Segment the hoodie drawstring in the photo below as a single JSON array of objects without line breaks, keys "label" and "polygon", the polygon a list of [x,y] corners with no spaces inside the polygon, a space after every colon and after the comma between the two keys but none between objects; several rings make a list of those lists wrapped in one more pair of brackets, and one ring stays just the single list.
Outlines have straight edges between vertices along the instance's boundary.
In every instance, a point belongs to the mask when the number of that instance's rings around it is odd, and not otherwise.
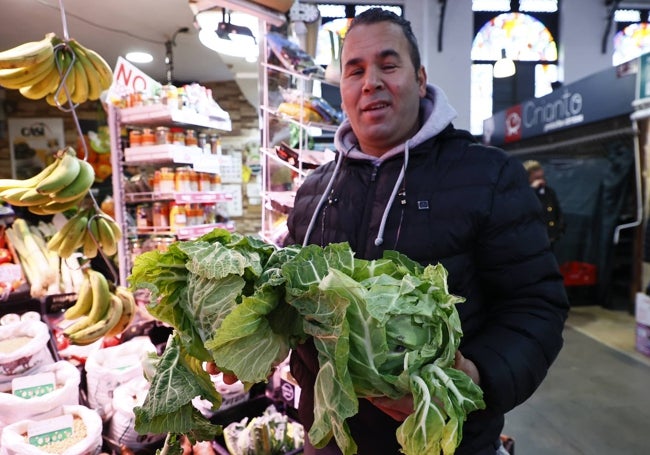
[{"label": "hoodie drawstring", "polygon": [[379,246],[383,244],[383,237],[388,216],[393,203],[399,191],[402,182],[404,178],[406,169],[408,165],[409,155],[409,145],[407,140],[405,145],[404,154],[404,161],[398,177],[388,202],[385,207],[380,224],[377,236],[374,242],[375,246]]}]

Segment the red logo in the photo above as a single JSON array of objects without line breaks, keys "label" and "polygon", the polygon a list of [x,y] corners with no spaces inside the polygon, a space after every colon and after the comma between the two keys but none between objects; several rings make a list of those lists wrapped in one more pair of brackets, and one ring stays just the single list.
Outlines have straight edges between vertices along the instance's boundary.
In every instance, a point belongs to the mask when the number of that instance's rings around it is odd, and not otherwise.
[{"label": "red logo", "polygon": [[510,108],[506,111],[505,118],[505,133],[504,142],[506,143],[515,142],[521,140],[522,136],[522,112],[521,105],[517,105]]}]

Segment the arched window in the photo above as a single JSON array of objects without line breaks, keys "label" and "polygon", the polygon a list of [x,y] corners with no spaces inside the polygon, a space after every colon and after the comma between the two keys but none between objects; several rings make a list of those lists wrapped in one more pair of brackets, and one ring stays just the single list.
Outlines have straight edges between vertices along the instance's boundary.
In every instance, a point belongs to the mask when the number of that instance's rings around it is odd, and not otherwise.
[{"label": "arched window", "polygon": [[[547,19],[551,18],[557,19],[557,7],[554,12],[547,9],[542,12],[526,11],[511,11],[499,13],[498,11],[477,11],[475,3],[475,33],[471,51],[472,66],[471,75],[471,132],[478,135],[482,133],[484,120],[492,116],[496,112],[527,98],[542,96],[552,91],[552,84],[558,81],[558,47],[552,31],[538,16]],[[496,61],[502,57],[504,50],[506,56],[514,61],[518,72],[510,78],[498,79],[493,77],[493,68]],[[522,10],[525,2],[521,1],[516,9]],[[527,2],[533,6],[536,2]],[[550,2],[545,2],[546,8]]]},{"label": "arched window", "polygon": [[616,33],[614,37],[613,46],[614,50],[612,60],[613,65],[617,65],[633,59],[645,53],[650,52],[650,24],[646,22],[640,22],[628,25]]}]

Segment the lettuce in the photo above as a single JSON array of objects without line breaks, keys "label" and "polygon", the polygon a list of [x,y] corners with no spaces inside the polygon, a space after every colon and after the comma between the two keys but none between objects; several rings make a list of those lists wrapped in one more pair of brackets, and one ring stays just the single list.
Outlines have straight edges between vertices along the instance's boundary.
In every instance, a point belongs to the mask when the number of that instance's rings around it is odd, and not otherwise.
[{"label": "lettuce", "polygon": [[142,433],[189,433],[192,438],[209,434],[210,426],[200,425],[190,409],[192,397],[200,396],[218,407],[221,399],[209,383],[209,376],[199,367],[201,361],[212,360],[223,370],[235,373],[247,387],[264,380],[292,349],[311,336],[318,352],[319,369],[315,387],[315,420],[308,434],[315,447],[324,447],[333,437],[345,455],[356,454],[357,447],[345,421],[358,412],[358,400],[364,397],[413,395],[415,410],[398,428],[397,437],[404,454],[453,453],[460,442],[463,423],[468,413],[485,407],[481,389],[465,374],[452,368],[462,333],[455,305],[464,299],[448,293],[446,270],[440,265],[422,266],[396,251],[386,251],[383,258],[372,261],[357,259],[347,243],[318,246],[276,248],[253,238],[218,230],[196,240],[174,243],[167,252],[146,253],[137,258],[130,280],[132,287],[152,290],[151,314],[173,327],[175,332],[158,364],[147,399],[136,411],[136,430]]}]

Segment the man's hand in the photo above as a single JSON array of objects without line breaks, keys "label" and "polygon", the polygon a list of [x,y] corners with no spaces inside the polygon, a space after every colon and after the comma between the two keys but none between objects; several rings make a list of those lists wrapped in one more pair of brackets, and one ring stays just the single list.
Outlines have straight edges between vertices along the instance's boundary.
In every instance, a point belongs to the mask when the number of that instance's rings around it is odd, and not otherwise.
[{"label": "man's hand", "polygon": [[[224,384],[230,385],[236,383],[238,380],[237,376],[233,375],[234,374],[223,373],[222,377]],[[221,372],[218,368],[214,362],[207,362],[206,367],[206,371],[208,374],[215,375],[221,373]]]},{"label": "man's hand", "polygon": [[475,364],[470,360],[464,357],[460,351],[456,351],[455,358],[454,368],[458,370],[462,371],[468,375],[472,380],[475,384],[480,385],[480,375],[478,370]]},{"label": "man's hand", "polygon": [[[371,403],[396,420],[402,422],[414,411],[413,398],[410,394],[398,399],[393,399],[386,397],[371,397],[367,398]],[[480,385],[480,376],[478,370],[472,361],[464,357],[460,351],[456,351],[455,358],[454,368],[467,374],[475,384]]]}]

